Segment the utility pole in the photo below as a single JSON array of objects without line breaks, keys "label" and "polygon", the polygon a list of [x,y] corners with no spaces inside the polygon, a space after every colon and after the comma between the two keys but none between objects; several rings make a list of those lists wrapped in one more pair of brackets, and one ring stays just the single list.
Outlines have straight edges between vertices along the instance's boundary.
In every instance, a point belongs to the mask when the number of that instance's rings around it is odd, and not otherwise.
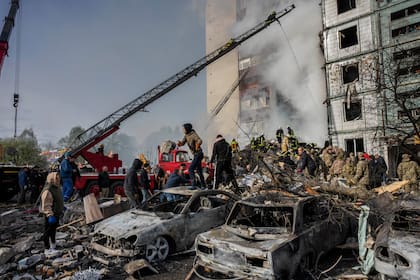
[{"label": "utility pole", "polygon": [[19,94],[15,93],[13,96],[13,106],[15,109],[14,127],[14,138],[18,137],[17,136],[17,116],[18,108],[19,98]]}]

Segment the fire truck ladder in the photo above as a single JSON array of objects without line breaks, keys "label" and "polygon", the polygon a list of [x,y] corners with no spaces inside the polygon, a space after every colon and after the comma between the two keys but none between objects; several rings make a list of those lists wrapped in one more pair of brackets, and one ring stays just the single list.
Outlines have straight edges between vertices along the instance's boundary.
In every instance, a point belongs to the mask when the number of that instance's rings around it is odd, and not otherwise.
[{"label": "fire truck ladder", "polygon": [[69,151],[73,157],[79,156],[84,151],[89,149],[119,129],[120,124],[125,120],[137,112],[145,109],[145,107],[161,97],[192,77],[195,76],[208,65],[222,57],[237,47],[241,44],[268,27],[273,23],[293,10],[295,6],[291,5],[279,12],[270,14],[267,19],[241,35],[235,38],[231,39],[224,45],[182,70],[171,77],[124,106],[105,118],[98,122],[76,137],[76,138],[70,146]]},{"label": "fire truck ladder", "polygon": [[239,85],[240,83],[245,77],[249,70],[248,68],[247,70],[243,71],[238,78],[232,85],[228,92],[222,98],[210,112],[210,120],[214,119],[219,113],[223,108],[235,91]]},{"label": "fire truck ladder", "polygon": [[8,48],[8,42],[13,28],[16,15],[19,8],[19,0],[12,0],[11,3],[10,9],[8,14],[5,18],[5,22],[2,30],[0,36],[0,73],[1,71],[4,59],[7,54]]}]

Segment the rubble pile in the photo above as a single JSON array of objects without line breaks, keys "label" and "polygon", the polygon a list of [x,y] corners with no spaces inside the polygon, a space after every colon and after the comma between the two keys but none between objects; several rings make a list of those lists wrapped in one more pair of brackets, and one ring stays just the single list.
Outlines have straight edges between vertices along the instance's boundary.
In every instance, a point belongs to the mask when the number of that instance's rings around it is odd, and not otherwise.
[{"label": "rubble pile", "polygon": [[[40,216],[34,211],[25,211],[21,209],[16,209],[9,211],[5,211],[0,214],[1,219],[0,236],[1,241],[0,254],[0,279],[101,279],[98,277],[93,277],[93,275],[103,275],[103,270],[101,273],[92,269],[88,269],[92,264],[96,264],[91,260],[89,250],[90,238],[89,234],[91,230],[89,226],[85,225],[81,221],[67,225],[60,226],[57,231],[56,240],[57,250],[44,250],[44,245],[42,239],[42,235],[44,224],[44,218]],[[82,273],[75,275],[79,270]]]}]

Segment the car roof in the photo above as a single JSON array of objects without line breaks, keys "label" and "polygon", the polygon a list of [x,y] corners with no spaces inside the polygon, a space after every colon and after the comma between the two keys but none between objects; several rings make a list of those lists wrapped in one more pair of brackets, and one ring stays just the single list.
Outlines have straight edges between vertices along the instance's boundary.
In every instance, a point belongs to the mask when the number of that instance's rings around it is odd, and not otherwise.
[{"label": "car roof", "polygon": [[278,192],[265,192],[267,193],[257,195],[237,202],[239,203],[255,207],[274,207],[272,206],[281,207],[293,207],[297,206],[300,202],[308,201],[316,198],[312,196],[311,197],[291,196],[286,196]]},{"label": "car roof", "polygon": [[177,187],[169,188],[161,190],[162,193],[175,194],[187,196],[191,196],[195,193],[199,191],[198,189],[192,189],[192,187],[190,186],[179,186],[181,187]]}]

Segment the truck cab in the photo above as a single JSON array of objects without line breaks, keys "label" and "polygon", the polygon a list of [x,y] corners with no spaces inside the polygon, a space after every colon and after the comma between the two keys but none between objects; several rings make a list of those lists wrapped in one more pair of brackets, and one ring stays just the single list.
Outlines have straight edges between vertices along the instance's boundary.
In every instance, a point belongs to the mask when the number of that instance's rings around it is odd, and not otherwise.
[{"label": "truck cab", "polygon": [[185,164],[186,168],[186,172],[188,172],[188,169],[191,163],[191,160],[188,152],[184,150],[179,149],[175,149],[167,153],[165,152],[161,152],[160,147],[158,147],[158,158],[159,166],[166,172],[172,173],[175,169],[179,169],[181,164]]}]

